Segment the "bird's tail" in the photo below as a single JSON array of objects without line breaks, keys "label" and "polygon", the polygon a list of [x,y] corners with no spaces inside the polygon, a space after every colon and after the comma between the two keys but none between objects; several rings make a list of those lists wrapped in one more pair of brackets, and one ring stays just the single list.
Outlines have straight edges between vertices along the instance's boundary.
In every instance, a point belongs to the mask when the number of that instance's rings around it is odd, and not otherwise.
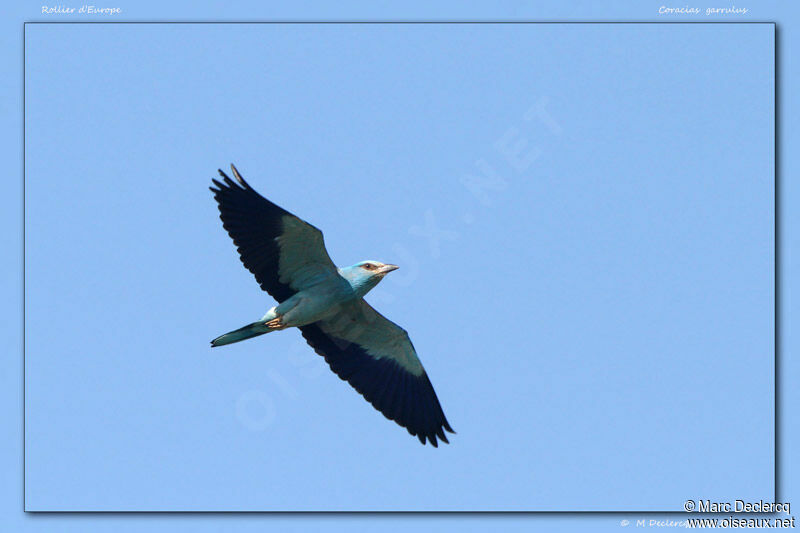
[{"label": "bird's tail", "polygon": [[211,346],[214,347],[221,346],[238,342],[267,333],[274,330],[265,325],[264,320],[252,323],[243,327],[227,333],[220,336],[211,341]]}]

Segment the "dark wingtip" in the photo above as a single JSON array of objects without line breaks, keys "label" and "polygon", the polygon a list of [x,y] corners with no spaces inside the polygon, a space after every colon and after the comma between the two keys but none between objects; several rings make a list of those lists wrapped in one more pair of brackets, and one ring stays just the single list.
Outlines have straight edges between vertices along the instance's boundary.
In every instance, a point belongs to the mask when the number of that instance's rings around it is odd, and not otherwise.
[{"label": "dark wingtip", "polygon": [[231,164],[231,170],[235,178],[242,186],[247,187],[248,187],[247,183],[245,181],[242,177],[232,162]]}]

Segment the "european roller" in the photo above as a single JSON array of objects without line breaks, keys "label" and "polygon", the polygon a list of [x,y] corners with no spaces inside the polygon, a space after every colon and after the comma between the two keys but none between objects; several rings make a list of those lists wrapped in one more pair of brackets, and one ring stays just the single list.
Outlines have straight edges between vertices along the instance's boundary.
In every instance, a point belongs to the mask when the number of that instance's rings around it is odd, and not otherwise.
[{"label": "european roller", "polygon": [[230,165],[236,182],[219,169],[223,182],[214,179],[211,189],[218,204],[223,226],[233,240],[243,264],[255,277],[260,286],[279,302],[259,320],[210,341],[213,347],[226,345],[279,330],[296,327],[311,347],[324,358],[334,373],[347,382],[388,419],[393,420],[425,444],[426,440],[437,448],[437,437],[446,443],[445,430],[454,433],[447,420],[431,383],[405,330],[379,313],[364,300],[364,296],[398,266],[368,259],[347,267],[337,268],[329,256],[320,230],[261,196],[244,180],[235,167]]}]

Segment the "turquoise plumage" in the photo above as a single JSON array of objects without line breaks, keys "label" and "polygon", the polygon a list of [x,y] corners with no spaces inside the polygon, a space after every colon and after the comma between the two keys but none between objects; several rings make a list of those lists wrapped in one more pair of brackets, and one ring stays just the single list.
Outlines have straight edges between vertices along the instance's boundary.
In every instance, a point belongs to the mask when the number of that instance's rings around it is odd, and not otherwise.
[{"label": "turquoise plumage", "polygon": [[218,205],[223,226],[234,241],[244,266],[253,273],[260,286],[278,301],[260,320],[216,338],[210,343],[214,348],[291,327],[298,327],[306,340],[340,378],[347,381],[386,417],[404,427],[424,444],[428,441],[436,448],[438,439],[448,442],[444,431],[453,432],[443,412],[437,396],[406,331],[374,310],[362,297],[398,266],[374,261],[364,261],[348,267],[337,268],[327,253],[321,231],[261,196],[247,184],[232,164],[235,182],[220,170],[222,182],[215,179],[211,188]]}]

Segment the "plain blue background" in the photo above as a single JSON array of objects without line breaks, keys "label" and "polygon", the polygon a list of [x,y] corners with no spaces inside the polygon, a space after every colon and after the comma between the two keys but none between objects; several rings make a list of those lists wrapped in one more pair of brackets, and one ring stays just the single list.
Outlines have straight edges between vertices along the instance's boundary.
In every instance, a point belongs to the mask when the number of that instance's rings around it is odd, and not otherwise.
[{"label": "plain blue background", "polygon": [[[26,501],[28,510],[673,510],[694,493],[720,501],[769,498],[773,488],[773,25],[34,25],[27,27],[26,299]],[[341,265],[372,257],[402,265],[369,300],[409,330],[457,434],[443,450],[425,448],[383,418],[333,375],[294,330],[212,352],[208,339],[256,319],[273,303],[240,265],[207,188],[216,168],[233,160],[257,190],[326,231],[329,254]]]},{"label": "plain blue background", "polygon": [[[21,433],[11,432],[4,437],[8,476],[4,477],[4,501],[9,504],[4,513],[14,528],[65,529],[91,530],[110,528],[132,530],[163,527],[167,530],[237,528],[255,527],[261,530],[272,525],[281,529],[315,527],[380,528],[429,526],[443,528],[452,526],[464,530],[501,526],[505,528],[543,526],[550,530],[583,525],[618,527],[620,515],[607,517],[481,516],[460,517],[370,516],[348,517],[152,517],[142,516],[114,517],[14,516],[21,507]],[[658,5],[618,2],[592,6],[541,4],[534,9],[513,3],[491,8],[445,6],[391,8],[351,4],[334,11],[321,5],[309,6],[301,10],[272,6],[268,9],[219,9],[202,12],[202,18],[302,18],[329,19],[333,18],[468,19],[505,18],[551,20],[664,20],[656,15]],[[7,262],[8,272],[3,285],[9,320],[1,322],[9,340],[8,366],[12,371],[3,374],[6,418],[12,427],[21,427],[21,323],[19,319],[21,264],[12,254]],[[793,336],[788,328],[793,290],[790,276],[793,263],[790,244],[795,191],[790,182],[784,181],[781,191],[783,206],[781,213],[784,247],[781,264],[784,272],[782,289],[783,327],[781,338],[784,356],[780,371],[784,404],[791,404],[794,389],[786,386],[798,369],[786,355],[793,346]],[[9,176],[21,174],[21,155],[19,144],[22,116],[14,114],[21,102],[21,89],[8,83],[3,89],[7,97],[2,101],[9,112],[3,115],[12,132],[3,147],[9,166]],[[8,79],[15,79],[21,69],[22,27],[13,25],[24,19],[37,19],[36,10],[19,9],[6,20],[13,23],[3,35],[3,40],[13,52],[9,62],[4,63]],[[791,470],[792,461],[787,459],[788,445],[795,435],[796,425],[791,423],[791,411],[784,409],[781,413],[784,422],[780,440],[784,452],[782,484],[783,500],[790,499],[793,489]],[[783,22],[778,38],[786,49],[793,41],[793,14],[782,12],[772,3],[763,3],[753,12],[752,19],[763,20],[777,19]],[[9,210],[2,211],[11,246],[21,250],[21,222],[19,206],[11,201]],[[185,4],[157,9],[157,20],[199,18],[195,7],[188,13]],[[789,147],[793,138],[790,131],[785,131],[781,162],[782,176],[790,172],[794,163]],[[125,14],[132,19],[150,18],[155,12],[142,6]],[[21,199],[21,179],[10,178],[8,197]],[[781,81],[784,92],[797,83],[791,72],[785,69]],[[797,113],[789,102],[783,101],[784,124]],[[742,465],[735,457],[729,464],[733,470]],[[427,367],[433,373],[431,357],[424,354]],[[263,175],[254,170],[247,174],[252,180]],[[443,388],[442,380],[433,375],[437,388]],[[730,414],[731,423],[746,424],[750,421],[738,421]],[[409,288],[398,292],[399,301]],[[382,308],[389,314],[391,309],[382,302]],[[442,257],[447,254],[445,242],[442,248]],[[458,425],[459,439],[465,430]],[[330,246],[331,230],[326,227]],[[454,409],[445,403],[448,413]],[[486,150],[491,155],[491,145]]]}]

